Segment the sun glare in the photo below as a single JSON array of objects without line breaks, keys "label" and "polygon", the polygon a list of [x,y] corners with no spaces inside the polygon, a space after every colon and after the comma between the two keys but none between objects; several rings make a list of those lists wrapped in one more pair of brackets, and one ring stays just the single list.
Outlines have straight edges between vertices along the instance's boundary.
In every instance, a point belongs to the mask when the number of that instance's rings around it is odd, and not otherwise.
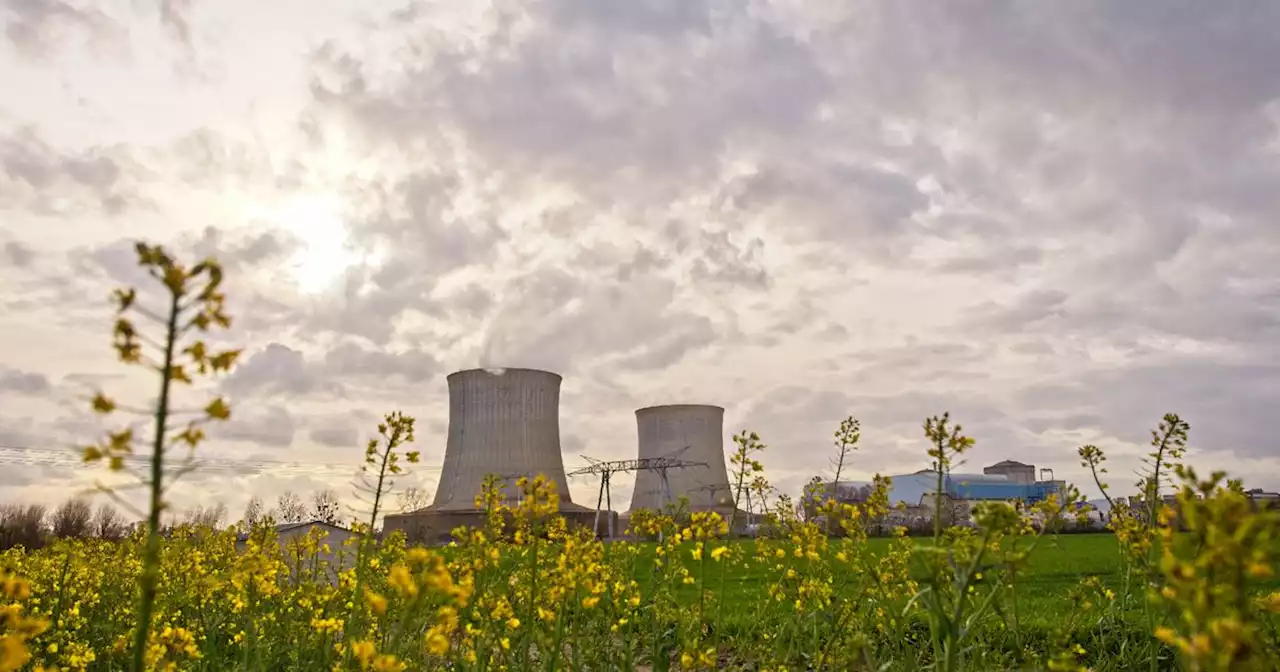
[{"label": "sun glare", "polygon": [[302,242],[302,246],[290,261],[290,270],[301,291],[308,293],[318,293],[330,287],[356,259],[355,251],[351,248],[348,229],[341,216],[340,204],[336,198],[318,197],[301,197],[288,202],[280,211],[277,219],[280,225],[298,238]]}]

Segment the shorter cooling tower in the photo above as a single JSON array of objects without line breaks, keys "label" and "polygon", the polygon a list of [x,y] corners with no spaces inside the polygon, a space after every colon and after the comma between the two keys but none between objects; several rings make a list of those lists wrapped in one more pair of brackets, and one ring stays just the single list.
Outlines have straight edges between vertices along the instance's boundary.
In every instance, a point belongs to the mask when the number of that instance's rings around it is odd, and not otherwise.
[{"label": "shorter cooling tower", "polygon": [[630,509],[661,509],[668,501],[674,505],[681,497],[687,497],[690,510],[732,510],[733,498],[726,469],[723,430],[724,409],[718,406],[689,404],[647,407],[636,411],[638,435],[638,458],[675,457],[688,461],[706,463],[705,467],[672,468],[667,471],[668,493],[664,493],[660,474],[655,471],[638,471]]},{"label": "shorter cooling tower", "polygon": [[541,474],[554,481],[562,501],[568,502],[569,495],[561,451],[558,418],[561,377],[553,373],[529,369],[471,369],[449,375],[450,415],[446,451],[441,477],[432,507],[436,509],[473,509],[486,475],[493,474],[512,479]]},{"label": "shorter cooling tower", "polygon": [[487,475],[497,476],[506,484],[505,491],[510,504],[520,497],[514,482],[519,478],[542,475],[555,483],[562,513],[574,520],[594,514],[594,510],[572,504],[562,459],[559,428],[559,395],[562,378],[558,374],[532,369],[509,368],[505,369],[474,369],[455,372],[448,376],[450,411],[445,458],[433,504],[420,511],[387,516],[386,529],[404,529],[412,542],[425,535],[437,537],[459,525],[483,525],[483,514],[475,504]]}]

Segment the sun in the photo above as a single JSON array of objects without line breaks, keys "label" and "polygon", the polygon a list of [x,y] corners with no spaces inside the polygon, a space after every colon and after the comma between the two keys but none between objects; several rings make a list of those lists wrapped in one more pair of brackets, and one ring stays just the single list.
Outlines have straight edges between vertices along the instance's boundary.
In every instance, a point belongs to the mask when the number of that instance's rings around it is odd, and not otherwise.
[{"label": "sun", "polygon": [[350,230],[343,220],[340,200],[331,196],[307,196],[290,199],[279,209],[275,218],[279,226],[301,240],[301,247],[288,262],[291,275],[301,291],[310,294],[319,293],[329,288],[358,258],[350,239]]}]

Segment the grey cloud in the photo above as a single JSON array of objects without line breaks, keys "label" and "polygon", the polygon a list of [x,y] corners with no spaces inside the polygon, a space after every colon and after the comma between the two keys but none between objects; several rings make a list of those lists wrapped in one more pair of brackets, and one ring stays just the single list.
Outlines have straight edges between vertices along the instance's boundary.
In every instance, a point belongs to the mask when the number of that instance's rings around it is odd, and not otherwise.
[{"label": "grey cloud", "polygon": [[238,407],[232,419],[217,429],[217,437],[243,441],[275,448],[287,448],[292,445],[297,428],[296,420],[286,407],[273,405],[268,407],[246,406],[243,411]]},{"label": "grey cloud", "polygon": [[1090,420],[1092,428],[1113,437],[1145,445],[1147,429],[1153,429],[1165,412],[1176,412],[1192,425],[1192,448],[1213,452],[1228,452],[1243,456],[1280,457],[1280,446],[1264,421],[1280,401],[1280,368],[1273,364],[1230,365],[1211,357],[1165,356],[1155,360],[1115,371],[1099,370],[1082,373],[1070,387],[1041,386],[1025,390],[1021,396],[1029,406],[1049,415],[1058,426],[1077,429]]},{"label": "grey cloud", "polygon": [[[706,2],[662,9],[561,3],[530,7],[533,30],[518,36],[495,37],[509,41],[505,57],[447,45],[428,37],[430,22],[423,21],[419,38],[432,41],[432,65],[415,64],[403,79],[379,82],[352,57],[332,48],[319,59],[328,64],[330,84],[316,83],[317,99],[350,117],[366,130],[403,145],[434,137],[436,130],[420,121],[427,117],[440,119],[463,132],[472,148],[507,171],[568,180],[591,200],[616,202],[679,192],[683,178],[715,176],[717,156],[729,140],[744,140],[762,132],[775,136],[804,125],[829,84],[804,45],[767,24],[733,13],[712,16]],[[650,32],[618,31],[620,14],[649,17]]]},{"label": "grey cloud", "polygon": [[1067,313],[1066,305],[1070,298],[1067,293],[1056,289],[1045,289],[1026,292],[1015,300],[1012,305],[1004,305],[989,303],[975,309],[974,318],[980,321],[986,326],[1002,331],[1010,331],[1033,326],[1042,321],[1057,317],[1065,317]]},{"label": "grey cloud", "polygon": [[278,343],[271,343],[261,350],[252,354],[239,365],[223,383],[225,389],[235,394],[272,396],[287,395],[304,395],[322,391],[334,391],[336,386],[326,383],[307,362],[302,352]]},{"label": "grey cloud", "polygon": [[410,383],[419,383],[425,381],[440,371],[439,363],[429,354],[422,352],[413,352],[391,353],[375,350],[369,350],[350,342],[346,342],[328,351],[324,357],[323,370],[326,374],[339,377],[365,377],[379,379],[398,377]]},{"label": "grey cloud", "polygon": [[35,257],[35,252],[29,247],[17,241],[6,241],[4,248],[4,254],[10,264],[18,268],[24,268],[29,266]]},{"label": "grey cloud", "polygon": [[100,37],[105,33],[111,32],[117,27],[106,15],[90,7],[83,7],[84,3],[69,2],[64,0],[8,0],[5,33],[9,40],[24,54],[35,57],[43,56],[64,36],[59,33],[78,30],[92,37]]},{"label": "grey cloud", "polygon": [[802,161],[775,164],[741,180],[727,206],[742,214],[776,218],[786,217],[803,223],[801,230],[811,230],[826,241],[847,240],[851,233],[869,234],[878,237],[864,239],[877,251],[887,249],[885,239],[904,232],[904,222],[927,205],[926,197],[918,190],[913,177],[863,165],[817,161],[807,158]]},{"label": "grey cloud", "polygon": [[623,357],[631,368],[661,366],[676,361],[693,348],[708,344],[715,336],[708,318],[673,306],[676,289],[674,282],[652,276],[623,284],[574,275],[564,270],[547,268],[522,277],[507,289],[507,299],[489,324],[480,355],[482,365],[530,366],[565,372],[590,361]]},{"label": "grey cloud", "polygon": [[[695,248],[689,274],[694,281],[705,284],[718,283],[760,290],[767,289],[770,281],[769,272],[760,259],[765,244],[758,237],[739,243],[732,240],[728,231],[709,231],[699,228],[697,241],[676,237],[675,251],[681,252],[683,247],[691,246]],[[668,234],[679,225],[668,226]]]},{"label": "grey cloud", "polygon": [[133,168],[115,151],[103,148],[81,152],[66,152],[49,145],[29,127],[0,138],[0,165],[11,184],[6,201],[13,202],[20,199],[26,206],[38,211],[54,213],[66,210],[63,200],[84,206],[98,207],[113,215],[142,202],[127,178],[127,171]]},{"label": "grey cloud", "polygon": [[248,356],[224,382],[224,389],[234,394],[272,397],[316,395],[320,398],[344,398],[349,387],[376,381],[380,384],[391,378],[411,383],[422,383],[441,371],[438,362],[429,354],[415,351],[395,352],[372,350],[348,341],[332,347],[321,358],[308,358],[303,352],[279,343],[272,343]]},{"label": "grey cloud", "polygon": [[1037,434],[1043,433],[1049,430],[1082,430],[1095,428],[1106,424],[1106,420],[1099,414],[1090,413],[1079,413],[1066,415],[1054,415],[1046,417],[1032,417],[1024,418],[1022,424],[1030,431]]},{"label": "grey cloud", "polygon": [[358,448],[368,437],[364,435],[378,424],[379,417],[358,407],[355,411],[327,413],[309,418],[306,423],[312,427],[306,435],[314,442],[333,448]]},{"label": "grey cloud", "polygon": [[190,26],[186,16],[191,9],[191,0],[162,0],[160,7],[161,21],[181,44],[188,48],[192,47]]},{"label": "grey cloud", "polygon": [[278,231],[270,230],[258,233],[246,231],[225,231],[215,227],[206,227],[191,244],[192,251],[199,257],[214,257],[226,268],[234,270],[247,270],[269,262],[280,263],[298,247],[298,241]]},{"label": "grey cloud", "polygon": [[704,348],[716,340],[717,333],[711,320],[704,316],[690,315],[685,322],[677,322],[671,326],[671,330],[659,335],[654,340],[644,344],[645,349],[636,354],[625,357],[617,363],[620,368],[630,370],[661,370],[669,368],[694,351]]},{"label": "grey cloud", "polygon": [[40,445],[44,442],[39,430],[29,418],[0,417],[0,446],[23,448]]},{"label": "grey cloud", "polygon": [[446,305],[468,319],[478,319],[487,314],[494,307],[495,298],[491,290],[479,284],[470,284],[444,298]]},{"label": "grey cloud", "polygon": [[1000,409],[1000,402],[980,394],[921,392],[907,392],[903,394],[880,396],[857,396],[849,398],[849,406],[855,409],[855,414],[869,425],[882,426],[905,425],[909,424],[920,425],[925,418],[950,412],[956,422],[972,427],[980,423],[988,425],[1004,420],[1008,417],[1006,412]]},{"label": "grey cloud", "polygon": [[348,448],[358,445],[360,435],[354,426],[346,425],[314,426],[309,433],[309,438],[313,441],[322,445],[333,447]]},{"label": "grey cloud", "polygon": [[575,434],[567,434],[562,437],[561,442],[562,452],[569,455],[578,455],[584,453],[587,447],[585,441],[579,436]]},{"label": "grey cloud", "polygon": [[0,366],[0,390],[32,395],[47,394],[52,389],[46,376],[38,373],[21,371],[16,369]]},{"label": "grey cloud", "polygon": [[988,376],[980,368],[998,350],[993,342],[963,342],[944,338],[934,341],[921,341],[908,337],[902,345],[871,349],[860,349],[847,353],[848,379],[852,381],[875,381],[882,384],[892,380],[897,385],[908,383],[918,385],[945,385],[950,388],[982,383]]}]

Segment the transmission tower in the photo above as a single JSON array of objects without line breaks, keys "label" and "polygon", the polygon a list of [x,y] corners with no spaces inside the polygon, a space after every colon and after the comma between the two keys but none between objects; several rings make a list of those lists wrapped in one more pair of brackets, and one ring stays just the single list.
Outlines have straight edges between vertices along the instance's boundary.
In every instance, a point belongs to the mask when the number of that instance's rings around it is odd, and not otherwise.
[{"label": "transmission tower", "polygon": [[[704,462],[684,460],[679,457],[688,446],[667,456],[626,460],[604,461],[589,457],[582,456],[591,464],[567,474],[571,477],[581,475],[598,474],[601,480],[593,524],[593,532],[599,536],[599,519],[603,504],[608,511],[612,511],[609,485],[612,474],[645,471],[654,471],[658,473],[661,486],[661,499],[664,507],[672,500],[667,470],[709,466]],[[614,520],[611,514],[608,521],[608,536],[611,541],[614,537]]]}]

